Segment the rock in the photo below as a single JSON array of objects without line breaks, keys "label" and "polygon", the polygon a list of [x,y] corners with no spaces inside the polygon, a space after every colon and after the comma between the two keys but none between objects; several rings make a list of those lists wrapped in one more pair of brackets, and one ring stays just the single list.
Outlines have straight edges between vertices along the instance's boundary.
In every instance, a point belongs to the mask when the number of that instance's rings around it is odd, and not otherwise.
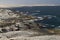
[{"label": "rock", "polygon": [[0,40],[10,40],[8,38],[2,37],[4,38],[0,38]]},{"label": "rock", "polygon": [[46,36],[42,36],[30,37],[22,37],[18,36],[20,37],[14,37],[9,39],[20,40],[60,40],[60,36],[56,35],[44,35]]},{"label": "rock", "polygon": [[2,34],[1,32],[1,35],[6,37],[9,38],[20,36],[32,36],[40,34],[38,32],[28,31],[12,31],[10,32],[4,33]]}]

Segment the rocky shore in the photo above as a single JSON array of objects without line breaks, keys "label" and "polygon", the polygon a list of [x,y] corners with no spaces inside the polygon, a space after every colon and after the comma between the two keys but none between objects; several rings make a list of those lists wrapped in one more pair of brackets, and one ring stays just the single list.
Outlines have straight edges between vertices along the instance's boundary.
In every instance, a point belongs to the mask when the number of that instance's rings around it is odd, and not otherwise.
[{"label": "rocky shore", "polygon": [[47,28],[45,24],[44,26],[44,24],[35,22],[35,21],[40,20],[47,20],[49,18],[47,17],[42,17],[44,18],[40,17],[35,17],[34,15],[34,17],[30,15],[24,14],[23,13],[23,12],[16,11],[14,12],[10,10],[6,9],[1,9],[0,12],[0,40],[59,40],[60,38],[59,34],[60,36],[60,30],[57,30],[53,28]]}]

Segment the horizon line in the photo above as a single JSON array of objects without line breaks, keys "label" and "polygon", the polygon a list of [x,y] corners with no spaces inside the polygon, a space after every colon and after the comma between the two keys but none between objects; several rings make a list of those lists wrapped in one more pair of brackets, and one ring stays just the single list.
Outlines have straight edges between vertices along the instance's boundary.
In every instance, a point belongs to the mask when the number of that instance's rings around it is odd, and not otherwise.
[{"label": "horizon line", "polygon": [[0,4],[0,8],[6,8],[15,7],[19,7],[30,6],[30,7],[35,6],[60,6],[60,4],[28,4],[30,5],[26,4]]}]

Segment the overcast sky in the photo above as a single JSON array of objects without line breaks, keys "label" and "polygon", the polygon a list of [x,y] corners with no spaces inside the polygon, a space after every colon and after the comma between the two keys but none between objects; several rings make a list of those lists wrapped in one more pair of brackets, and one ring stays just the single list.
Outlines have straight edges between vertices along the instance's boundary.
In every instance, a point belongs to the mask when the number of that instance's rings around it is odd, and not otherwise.
[{"label": "overcast sky", "polygon": [[50,4],[54,4],[54,5],[58,4],[59,5],[60,4],[60,0],[0,0],[0,5],[3,6],[4,6],[4,4],[11,5],[15,4],[13,5],[37,5],[42,4],[40,5],[45,4],[43,5]]},{"label": "overcast sky", "polygon": [[60,4],[60,0],[0,0],[0,3],[3,4],[37,4],[35,3],[40,4],[40,3],[47,4]]}]

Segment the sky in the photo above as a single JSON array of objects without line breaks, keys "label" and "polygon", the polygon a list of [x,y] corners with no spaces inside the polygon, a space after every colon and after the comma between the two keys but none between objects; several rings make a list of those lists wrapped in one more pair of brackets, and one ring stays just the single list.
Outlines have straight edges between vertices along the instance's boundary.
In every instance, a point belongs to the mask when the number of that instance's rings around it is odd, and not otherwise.
[{"label": "sky", "polygon": [[49,6],[49,5],[52,6],[60,5],[60,0],[0,0],[0,7],[6,7],[19,6],[46,6],[44,5]]}]

